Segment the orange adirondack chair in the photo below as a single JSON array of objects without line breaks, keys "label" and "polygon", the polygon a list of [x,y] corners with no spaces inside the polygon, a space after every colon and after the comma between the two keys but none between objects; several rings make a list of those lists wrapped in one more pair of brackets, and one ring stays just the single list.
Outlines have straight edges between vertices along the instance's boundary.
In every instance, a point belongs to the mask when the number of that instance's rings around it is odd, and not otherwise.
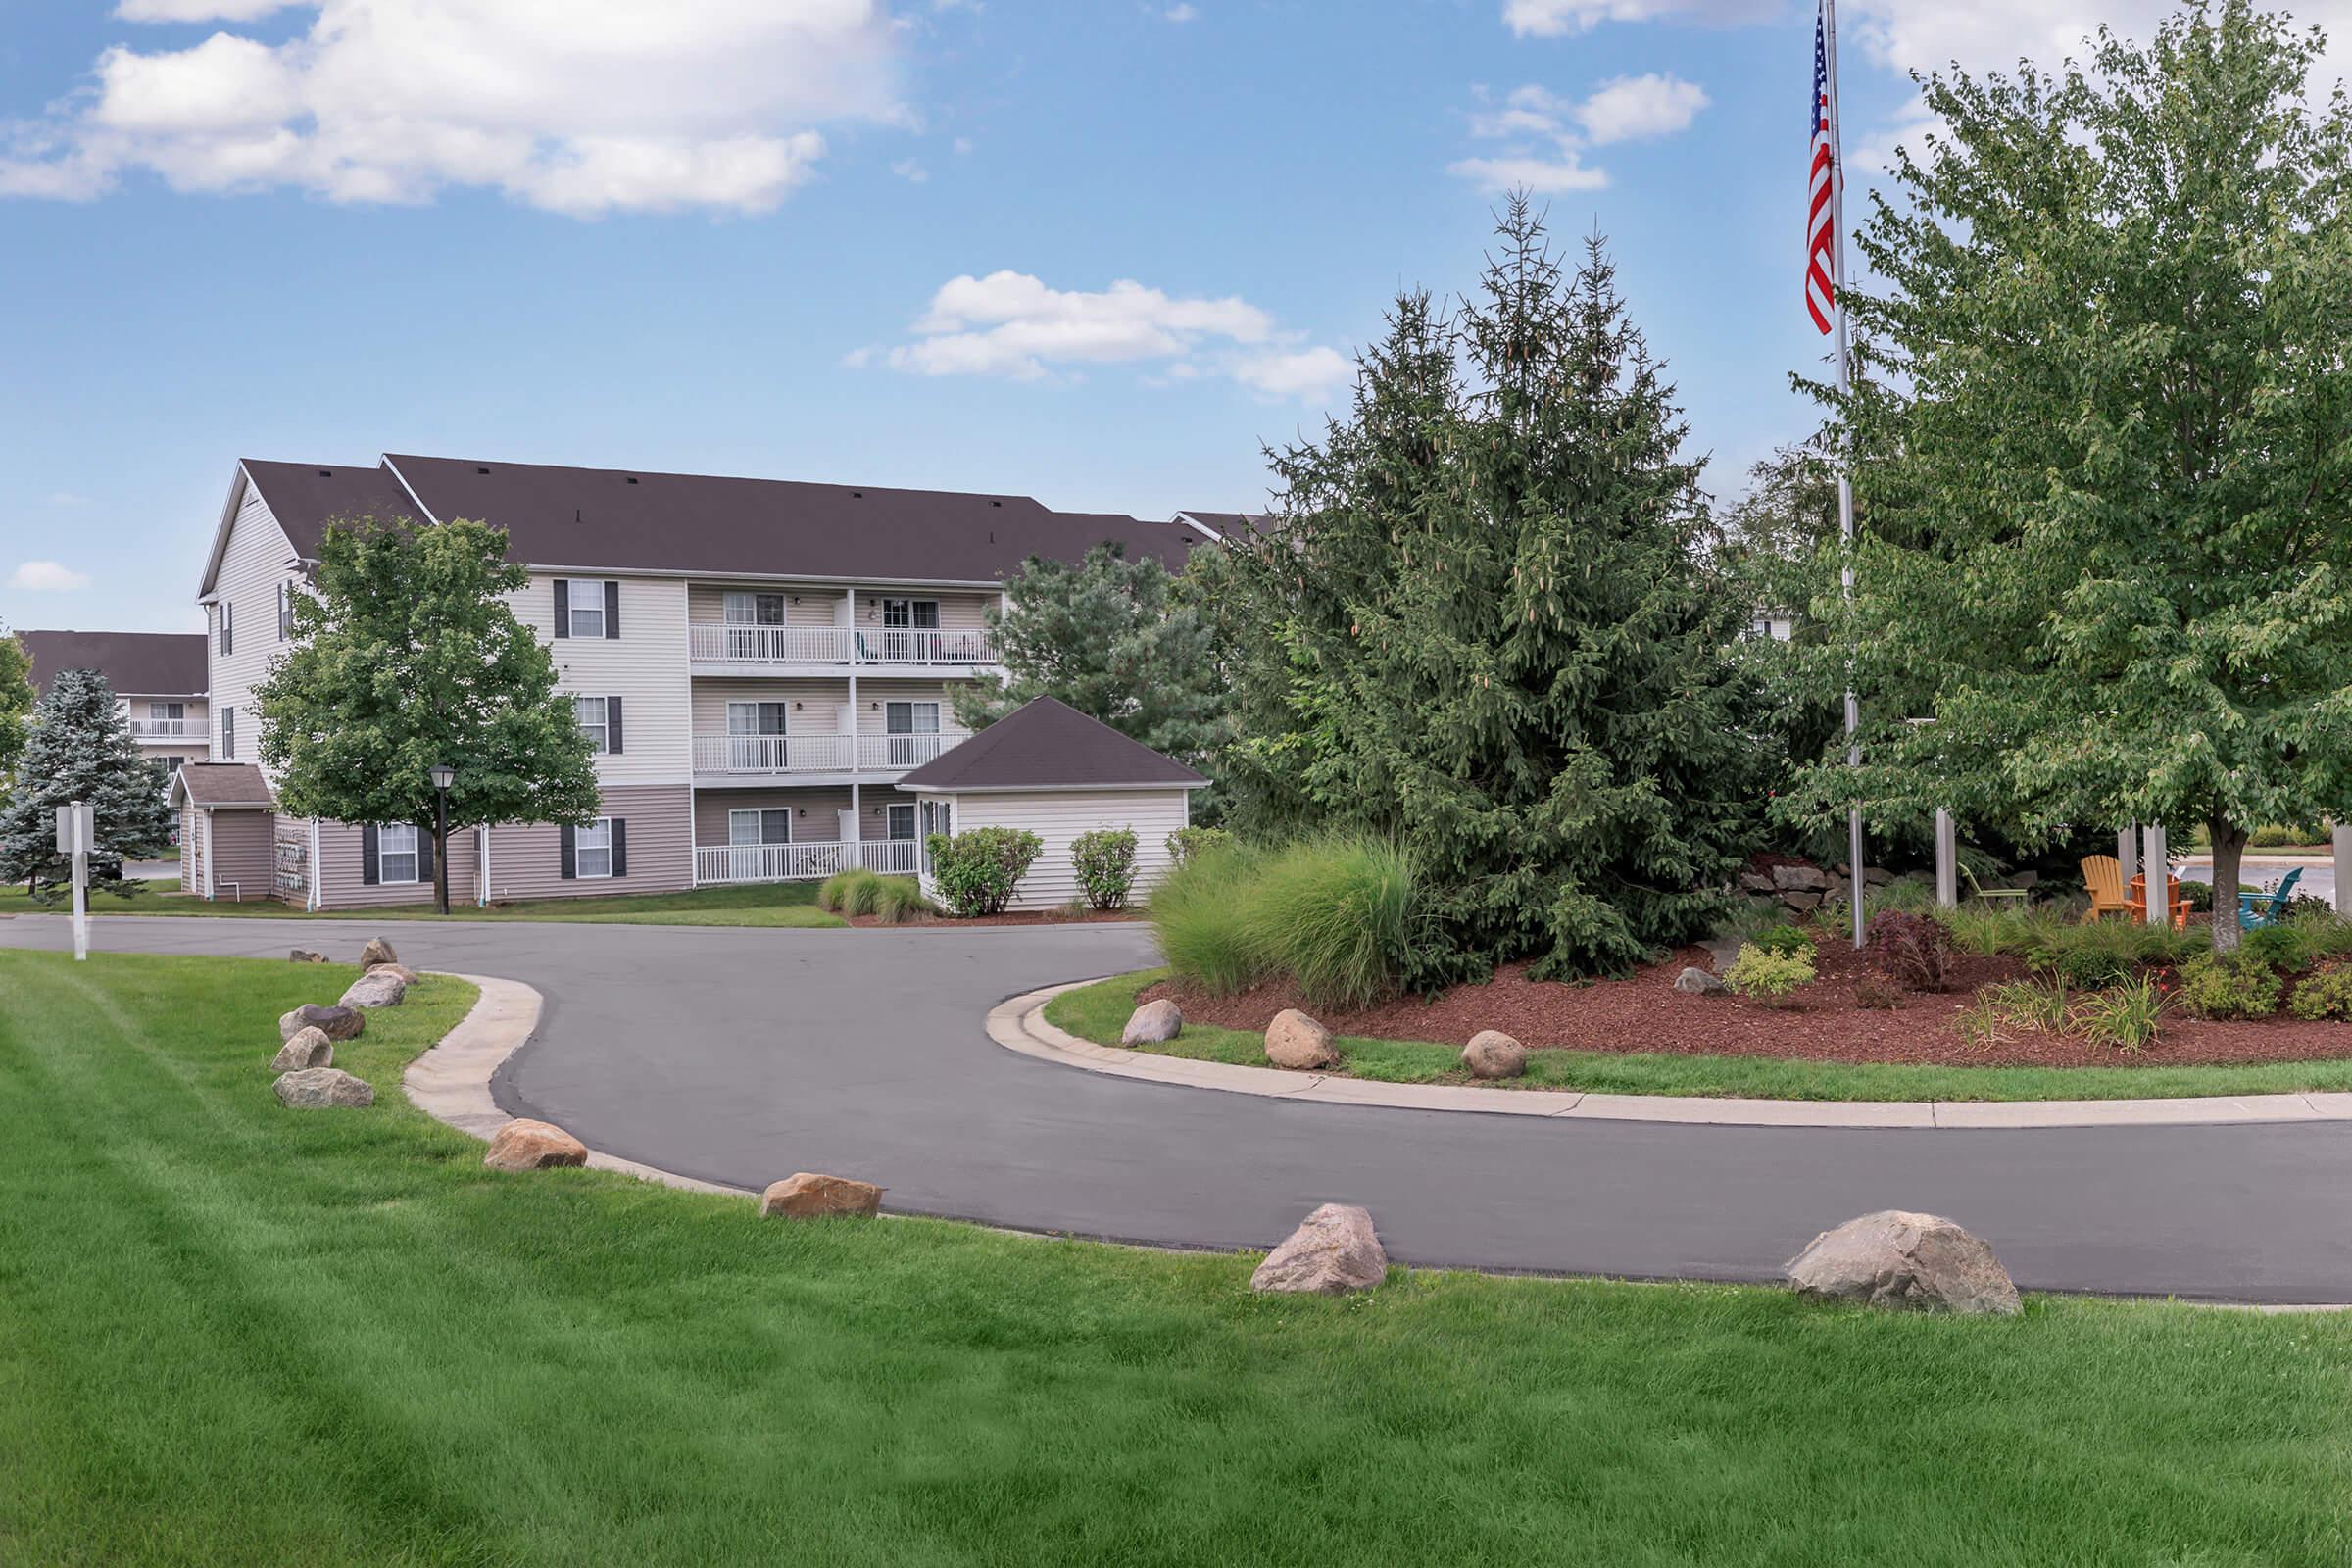
[{"label": "orange adirondack chair", "polygon": [[2119,914],[2130,920],[2136,911],[2124,887],[2120,862],[2112,856],[2090,856],[2081,859],[2081,869],[2091,900],[2091,907],[2082,916],[2082,923],[2093,923],[2111,914]]}]

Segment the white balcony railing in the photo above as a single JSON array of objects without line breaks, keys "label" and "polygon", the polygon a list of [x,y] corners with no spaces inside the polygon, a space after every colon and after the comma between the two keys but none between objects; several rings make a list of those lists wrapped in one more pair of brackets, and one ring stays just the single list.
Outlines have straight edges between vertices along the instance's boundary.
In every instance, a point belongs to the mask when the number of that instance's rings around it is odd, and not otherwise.
[{"label": "white balcony railing", "polygon": [[203,737],[206,733],[206,721],[185,719],[133,719],[127,722],[132,737],[144,739],[180,739]]},{"label": "white balcony railing", "polygon": [[918,864],[918,848],[912,840],[874,840],[858,842],[799,842],[790,844],[697,847],[695,853],[697,885],[818,880],[859,864],[885,874],[913,874]]},{"label": "white balcony railing", "polygon": [[690,658],[698,663],[756,664],[863,664],[959,667],[993,662],[997,655],[992,635],[984,630],[768,626],[727,623],[698,623],[690,626]]},{"label": "white balcony railing", "polygon": [[697,774],[788,774],[858,772],[899,773],[928,761],[968,737],[959,733],[865,736],[831,734],[799,735],[730,734],[694,736],[692,757]]}]

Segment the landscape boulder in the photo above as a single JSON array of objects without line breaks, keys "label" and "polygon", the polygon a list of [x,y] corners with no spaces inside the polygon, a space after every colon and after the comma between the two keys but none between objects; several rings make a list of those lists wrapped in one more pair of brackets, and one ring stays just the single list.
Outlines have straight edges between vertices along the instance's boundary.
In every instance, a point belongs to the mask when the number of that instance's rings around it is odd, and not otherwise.
[{"label": "landscape boulder", "polygon": [[391,944],[380,936],[369,940],[363,950],[359,962],[364,971],[381,964],[399,963],[397,955]]},{"label": "landscape boulder", "polygon": [[374,966],[367,971],[368,977],[380,974],[396,977],[406,985],[415,985],[418,978],[417,974],[406,966],[398,963],[387,963]]},{"label": "landscape boulder", "polygon": [[338,1001],[342,1006],[362,1009],[402,1005],[408,983],[387,967],[370,970],[350,986]]},{"label": "landscape boulder", "polygon": [[1388,1262],[1367,1209],[1328,1202],[1315,1209],[1253,1272],[1250,1283],[1252,1291],[1335,1295],[1374,1288],[1384,1281]]},{"label": "landscape boulder", "polygon": [[365,1029],[365,1015],[358,1010],[347,1006],[308,1004],[280,1016],[281,1041],[289,1041],[304,1028],[318,1028],[333,1041],[342,1042],[357,1038]]},{"label": "landscape boulder", "polygon": [[1776,891],[1775,884],[1771,876],[1764,872],[1747,871],[1740,874],[1738,880],[1741,891],[1755,895],[1769,895]]},{"label": "landscape boulder", "polygon": [[1673,984],[1675,990],[1682,993],[1699,995],[1726,994],[1730,989],[1726,982],[1716,974],[1694,966],[1686,966],[1678,975]]},{"label": "landscape boulder", "polygon": [[1471,1037],[1461,1054],[1461,1065],[1475,1078],[1491,1080],[1517,1077],[1526,1072],[1528,1050],[1516,1039],[1499,1031],[1490,1029],[1481,1031]]},{"label": "landscape boulder", "polygon": [[766,1187],[760,1203],[760,1216],[799,1219],[834,1217],[872,1217],[877,1214],[883,1190],[875,1184],[818,1173],[801,1172]]},{"label": "landscape boulder", "polygon": [[1771,877],[1775,888],[1783,892],[1823,891],[1829,886],[1829,877],[1819,867],[1803,864],[1781,863],[1771,869]]},{"label": "landscape boulder", "polygon": [[286,1072],[275,1079],[273,1089],[280,1103],[290,1108],[365,1107],[371,1105],[374,1096],[369,1084],[340,1069],[320,1066]]},{"label": "landscape boulder", "polygon": [[289,961],[300,963],[323,963],[328,961],[323,954],[297,948],[289,952]]},{"label": "landscape boulder", "polygon": [[1162,998],[1143,1004],[1135,1009],[1122,1032],[1121,1044],[1125,1046],[1160,1043],[1177,1038],[1181,1033],[1182,1019],[1179,1007],[1172,1000]]},{"label": "landscape boulder", "polygon": [[1823,903],[1824,894],[1816,891],[1791,891],[1782,895],[1781,903],[1794,912],[1808,912],[1816,908]]},{"label": "landscape boulder", "polygon": [[526,1171],[559,1166],[580,1166],[586,1163],[587,1150],[581,1142],[557,1126],[541,1121],[520,1118],[508,1122],[493,1138],[482,1161],[486,1168],[513,1171]]},{"label": "landscape boulder", "polygon": [[1788,1282],[1801,1295],[1897,1308],[1947,1310],[1961,1313],[2014,1315],[2021,1309],[2017,1288],[1987,1244],[1950,1219],[1898,1209],[1865,1214],[1820,1235],[1787,1265]]},{"label": "landscape boulder", "polygon": [[299,1030],[283,1044],[271,1063],[271,1070],[281,1073],[331,1066],[333,1059],[332,1043],[322,1029],[306,1027]]},{"label": "landscape boulder", "polygon": [[1264,1035],[1264,1054],[1277,1066],[1292,1069],[1315,1069],[1336,1066],[1341,1058],[1333,1045],[1330,1029],[1297,1008],[1285,1008],[1271,1021]]}]

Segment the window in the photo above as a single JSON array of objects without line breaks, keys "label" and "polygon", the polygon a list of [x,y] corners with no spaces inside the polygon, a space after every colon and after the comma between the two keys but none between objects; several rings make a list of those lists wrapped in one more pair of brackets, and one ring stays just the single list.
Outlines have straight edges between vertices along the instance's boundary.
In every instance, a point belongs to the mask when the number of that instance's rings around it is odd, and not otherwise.
[{"label": "window", "polygon": [[577,639],[600,639],[616,634],[616,627],[609,626],[609,612],[616,595],[616,585],[603,580],[570,579],[558,581],[559,634]]},{"label": "window", "polygon": [[281,642],[289,640],[293,629],[293,604],[290,584],[281,581],[277,589],[277,604],[278,635]]},{"label": "window", "polygon": [[918,765],[938,755],[940,705],[936,702],[893,701],[885,704],[887,765],[902,767]]},{"label": "window", "polygon": [[163,766],[167,776],[177,773],[185,763],[185,757],[166,755],[158,759]]},{"label": "window", "polygon": [[730,591],[724,595],[724,620],[731,625],[781,626],[786,623],[786,596],[780,593]]},{"label": "window", "polygon": [[234,626],[233,602],[222,601],[219,608],[219,630],[218,651],[222,656],[232,655],[234,651]]},{"label": "window", "polygon": [[953,818],[950,804],[944,801],[924,800],[919,803],[919,828],[922,847],[920,852],[922,867],[927,873],[933,869],[932,858],[928,846],[929,840],[933,834],[953,836]]},{"label": "window", "polygon": [[937,629],[940,625],[938,601],[896,598],[883,598],[882,603],[883,626],[890,629]]},{"label": "window", "polygon": [[383,884],[416,883],[421,880],[419,869],[418,829],[415,824],[380,825],[375,829],[378,848],[378,881]]},{"label": "window", "polygon": [[580,696],[573,699],[576,720],[581,730],[590,740],[593,753],[597,755],[607,755],[611,752],[608,698]]},{"label": "window", "polygon": [[235,710],[233,707],[225,707],[221,710],[220,730],[220,752],[223,760],[234,760],[236,753],[235,720]]},{"label": "window", "polygon": [[730,846],[741,847],[789,844],[792,840],[790,808],[739,808],[728,811]]},{"label": "window", "polygon": [[905,804],[893,804],[887,807],[887,837],[894,841],[910,841],[916,838],[916,808],[912,803]]},{"label": "window", "polygon": [[575,875],[582,879],[604,879],[613,876],[612,819],[601,818],[574,830]]},{"label": "window", "polygon": [[179,702],[151,701],[148,705],[149,712],[150,721],[182,721],[185,715],[184,704]]}]

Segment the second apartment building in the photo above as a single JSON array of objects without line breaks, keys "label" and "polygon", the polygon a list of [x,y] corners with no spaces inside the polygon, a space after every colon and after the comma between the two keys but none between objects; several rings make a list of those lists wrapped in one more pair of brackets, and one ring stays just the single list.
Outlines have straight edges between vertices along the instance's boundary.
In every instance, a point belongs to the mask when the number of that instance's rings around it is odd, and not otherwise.
[{"label": "second apartment building", "polygon": [[[563,686],[596,747],[602,814],[584,827],[519,824],[451,835],[451,897],[464,901],[674,891],[713,883],[808,879],[856,862],[898,872],[915,868],[915,809],[894,782],[960,740],[949,693],[996,662],[986,614],[1028,556],[1074,560],[1102,541],[1177,567],[1211,534],[1192,524],[1054,512],[1028,497],[904,490],[393,455],[357,467],[249,461],[239,464],[204,577],[213,762],[248,764],[259,760],[252,691],[292,635],[288,588],[316,558],[327,523],[346,518],[476,519],[508,529],[510,557],[530,572],[513,607],[553,650]],[[269,864],[209,864],[196,893],[255,887],[313,908],[417,902],[433,879],[429,849],[407,824],[344,824],[271,813],[216,841],[269,846]]]}]

